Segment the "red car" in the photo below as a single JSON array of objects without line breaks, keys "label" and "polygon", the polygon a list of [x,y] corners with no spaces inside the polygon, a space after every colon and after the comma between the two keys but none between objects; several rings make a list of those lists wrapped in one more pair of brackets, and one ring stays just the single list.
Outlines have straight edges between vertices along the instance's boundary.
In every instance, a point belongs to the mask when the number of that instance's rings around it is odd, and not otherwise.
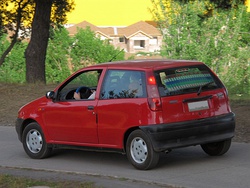
[{"label": "red car", "polygon": [[35,159],[47,157],[54,148],[69,147],[81,149],[102,150],[124,153],[135,168],[144,170],[153,168],[157,165],[160,153],[170,151],[176,148],[198,145],[209,155],[216,156],[224,154],[229,150],[235,127],[235,117],[230,108],[227,90],[217,76],[202,62],[179,60],[136,60],[134,61],[127,61],[104,63],[81,69],[68,78],[53,91],[49,92],[44,96],[24,106],[19,110],[16,128],[19,140],[23,143],[24,150],[30,157]]}]

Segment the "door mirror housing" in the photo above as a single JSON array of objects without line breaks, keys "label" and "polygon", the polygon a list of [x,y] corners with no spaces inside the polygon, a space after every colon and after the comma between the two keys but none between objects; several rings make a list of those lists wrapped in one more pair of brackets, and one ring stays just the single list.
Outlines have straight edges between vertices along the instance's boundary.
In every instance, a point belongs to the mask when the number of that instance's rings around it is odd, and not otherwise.
[{"label": "door mirror housing", "polygon": [[50,91],[46,93],[46,98],[49,99],[54,99],[55,95],[55,92],[54,91]]}]

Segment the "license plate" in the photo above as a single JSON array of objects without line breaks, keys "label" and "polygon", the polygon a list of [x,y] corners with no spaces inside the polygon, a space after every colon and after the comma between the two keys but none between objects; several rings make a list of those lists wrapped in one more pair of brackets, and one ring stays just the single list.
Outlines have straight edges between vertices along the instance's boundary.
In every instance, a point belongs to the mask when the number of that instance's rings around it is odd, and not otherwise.
[{"label": "license plate", "polygon": [[190,112],[195,111],[197,111],[209,109],[208,101],[199,101],[197,102],[192,102],[188,103],[188,108]]}]

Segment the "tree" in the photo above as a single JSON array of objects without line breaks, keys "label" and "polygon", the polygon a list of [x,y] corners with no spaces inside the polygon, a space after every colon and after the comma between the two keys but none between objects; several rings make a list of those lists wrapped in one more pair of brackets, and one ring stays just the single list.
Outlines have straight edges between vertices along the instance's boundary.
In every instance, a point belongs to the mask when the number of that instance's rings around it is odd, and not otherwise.
[{"label": "tree", "polygon": [[[50,26],[53,24],[61,24],[65,22],[66,18],[66,13],[73,10],[74,2],[73,0],[1,0],[0,4],[0,8],[3,12],[4,18],[4,25],[9,26],[9,30],[14,30],[14,33],[12,37],[12,42],[10,46],[10,50],[5,52],[8,53],[3,55],[2,62],[13,47],[18,37],[19,28],[23,27],[28,28],[32,22],[31,28],[32,32],[29,44],[25,52],[26,64],[26,81],[29,83],[41,82],[46,83],[45,74],[45,63],[46,51],[48,43]],[[15,8],[7,9],[10,4]],[[25,29],[21,31],[26,31]]]},{"label": "tree", "polygon": [[[209,4],[214,4],[215,6],[215,8],[220,9],[229,9],[234,7],[240,4],[245,4],[243,3],[247,1],[245,0],[204,0],[202,1],[207,3],[207,9],[209,6]],[[174,0],[174,1],[179,3],[180,4],[186,4],[194,2],[194,0]]]},{"label": "tree", "polygon": [[[46,51],[48,43],[49,37],[49,30],[51,22],[51,12],[55,12],[52,17],[56,23],[61,23],[65,21],[66,16],[65,12],[72,10],[72,4],[66,0],[35,0],[35,13],[34,18],[32,24],[32,33],[30,42],[25,52],[26,62],[26,80],[28,83],[41,82],[46,83],[45,70],[45,65]],[[53,4],[55,10],[51,9]]]},{"label": "tree", "polygon": [[[199,14],[198,16],[203,19],[212,16],[215,9],[217,10],[221,10],[225,11],[229,10],[230,11],[233,7],[234,9],[241,5],[244,5],[245,2],[248,0],[203,0],[199,2],[205,6],[203,7],[202,7],[204,11]],[[195,0],[151,0],[153,7],[154,8],[150,9],[151,12],[154,18],[158,21],[159,21],[168,14],[170,10],[173,5],[177,4],[180,6],[185,6],[189,4],[195,4],[198,2]],[[200,8],[198,7],[197,7],[198,9]]]},{"label": "tree", "polygon": [[158,9],[153,12],[160,27],[164,38],[161,52],[162,56],[172,59],[187,59],[203,61],[217,73],[230,90],[240,93],[250,93],[250,69],[249,65],[250,37],[250,13],[246,11],[246,7],[240,3],[230,8],[216,8],[215,4],[210,4],[210,2],[205,0],[204,1],[194,0],[184,4],[178,1],[164,0],[159,0],[160,2],[159,6],[155,4]]},{"label": "tree", "polygon": [[46,59],[46,81],[49,83],[59,83],[66,79],[69,75],[73,73],[73,69],[74,65],[72,65],[70,55],[70,49],[72,45],[72,38],[70,37],[68,32],[66,28],[62,27],[57,27],[55,28],[51,28],[50,33],[50,37],[47,50]]},{"label": "tree", "polygon": [[3,32],[3,24],[2,15],[2,11],[0,9],[0,38],[2,36]]},{"label": "tree", "polygon": [[88,28],[84,29],[80,28],[77,32],[73,38],[74,43],[73,44],[70,54],[75,67],[77,69],[81,66],[85,66],[94,62],[97,63],[107,62],[111,61],[120,60],[124,60],[125,53],[124,51],[114,47],[114,46],[109,43],[109,41],[105,40],[101,40],[100,38],[96,37],[95,33]]},{"label": "tree", "polygon": [[26,80],[28,83],[41,82],[46,82],[45,73],[45,65],[46,51],[48,43],[49,35],[50,21],[50,17],[52,4],[52,0],[35,0],[35,11],[34,18],[32,24],[32,32],[30,41],[27,48],[25,52],[26,64]]},{"label": "tree", "polygon": [[[25,27],[20,23],[23,23],[25,19],[26,21],[27,25],[30,18],[29,17],[29,12],[33,7],[28,5],[31,5],[31,2],[29,0],[27,1],[22,1],[24,0],[19,1],[7,0],[2,0],[0,3],[0,7],[1,19],[0,21],[2,25],[1,29],[2,33],[4,28],[6,33],[11,32],[13,33],[11,37],[11,42],[7,49],[5,50],[1,56],[0,61],[0,66],[2,65],[5,59],[11,50],[12,50],[18,39],[18,38],[23,39],[26,35],[26,31]],[[8,8],[9,4],[13,5],[15,7],[14,9]],[[19,31],[21,30],[25,32],[20,36],[19,35]]]},{"label": "tree", "polygon": [[[78,33],[74,37],[69,36],[68,30],[62,26],[50,28],[50,35],[46,55],[46,83],[59,83],[66,79],[70,75],[77,70],[86,66],[91,65],[98,63],[110,61],[125,60],[125,51],[116,48],[107,41],[101,40],[94,32],[89,29],[79,29]],[[26,68],[25,63],[24,52],[28,45],[27,41],[19,41],[13,48],[11,52],[6,58],[4,64],[0,68],[0,82],[17,83],[25,83],[25,70]],[[5,33],[0,39],[0,53],[10,44],[6,37]]]}]

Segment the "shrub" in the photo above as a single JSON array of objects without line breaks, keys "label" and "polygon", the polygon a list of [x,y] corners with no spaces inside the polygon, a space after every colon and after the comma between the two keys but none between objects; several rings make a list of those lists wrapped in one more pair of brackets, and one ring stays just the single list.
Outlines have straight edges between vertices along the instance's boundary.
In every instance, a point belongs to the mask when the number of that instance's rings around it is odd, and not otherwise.
[{"label": "shrub", "polygon": [[[25,43],[17,42],[13,49],[12,50],[6,58],[5,61],[1,67],[0,65],[0,82],[17,83],[24,83],[25,81],[25,65],[24,50],[26,49],[27,45],[27,43]],[[0,43],[3,45],[0,45],[0,53],[2,54],[4,50],[8,47],[9,43],[6,37],[6,35],[5,35],[0,38]]]},{"label": "shrub", "polygon": [[125,52],[119,49],[115,49],[114,45],[109,44],[109,40],[102,40],[94,35],[96,34],[88,28],[85,29],[79,29],[77,33],[73,38],[73,42],[71,47],[70,54],[75,69],[78,69],[94,63],[99,63],[112,61],[119,60],[124,60]]},{"label": "shrub", "polygon": [[71,67],[69,63],[70,58],[69,55],[71,40],[66,29],[64,28],[58,28],[51,31],[51,36],[48,45],[46,59],[46,79],[48,83],[59,83],[66,78],[72,73]]},{"label": "shrub", "polygon": [[[46,77],[47,83],[59,83],[69,76],[73,72],[88,65],[110,61],[120,60],[124,60],[124,51],[119,49],[115,49],[108,41],[104,41],[94,35],[96,34],[89,29],[84,30],[80,29],[74,37],[70,37],[68,32],[64,27],[51,30],[51,36],[48,44],[46,58]],[[25,83],[25,61],[24,52],[27,47],[27,43],[23,42],[18,42],[14,47],[5,60],[4,64],[0,68],[0,82],[15,83]],[[4,52],[9,45],[6,35],[2,35],[0,39],[0,55]]]}]

